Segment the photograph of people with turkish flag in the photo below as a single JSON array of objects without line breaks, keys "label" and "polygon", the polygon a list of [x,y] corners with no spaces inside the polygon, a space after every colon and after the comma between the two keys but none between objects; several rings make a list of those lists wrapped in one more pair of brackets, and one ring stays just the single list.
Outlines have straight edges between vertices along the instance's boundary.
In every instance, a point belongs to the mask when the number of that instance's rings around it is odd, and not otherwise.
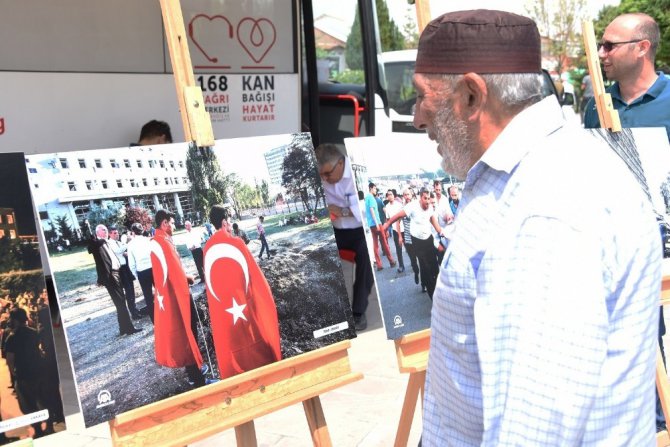
[{"label": "photograph of people with turkish flag", "polygon": [[58,295],[85,426],[97,425],[122,413],[290,357],[355,337],[350,303],[309,135],[301,133],[216,141],[215,147],[204,149],[182,143],[33,155],[27,165],[31,183],[39,178],[39,188],[32,189]]}]

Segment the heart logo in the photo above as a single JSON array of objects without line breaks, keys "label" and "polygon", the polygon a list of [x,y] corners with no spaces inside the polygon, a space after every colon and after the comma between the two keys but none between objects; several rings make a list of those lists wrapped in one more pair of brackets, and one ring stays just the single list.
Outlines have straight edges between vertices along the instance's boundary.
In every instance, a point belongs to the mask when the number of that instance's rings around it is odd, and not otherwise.
[{"label": "heart logo", "polygon": [[238,39],[243,48],[255,63],[260,63],[265,57],[276,41],[276,30],[272,22],[265,18],[255,19],[248,17],[240,21],[237,28],[237,33]]},{"label": "heart logo", "polygon": [[[234,28],[230,21],[223,15],[217,15],[211,16],[204,14],[198,14],[191,19],[188,25],[188,35],[195,46],[206,59],[210,63],[217,64],[219,61],[216,51],[226,46],[221,43],[227,38],[234,39]],[[226,24],[228,29],[226,34]]]}]

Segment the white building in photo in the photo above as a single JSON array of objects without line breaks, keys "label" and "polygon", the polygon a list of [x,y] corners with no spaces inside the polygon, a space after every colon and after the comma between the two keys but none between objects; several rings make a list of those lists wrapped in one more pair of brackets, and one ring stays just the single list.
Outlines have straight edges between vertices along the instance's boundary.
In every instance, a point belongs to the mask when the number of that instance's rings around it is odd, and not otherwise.
[{"label": "white building in photo", "polygon": [[105,207],[114,202],[121,202],[126,205],[146,208],[152,213],[159,209],[167,209],[181,217],[189,216],[193,209],[191,192],[186,167],[187,150],[182,144],[183,150],[175,150],[174,144],[150,147],[139,147],[26,155],[26,161],[30,182],[42,229],[49,229],[49,222],[62,215],[67,216],[74,231],[81,230],[90,208],[95,205]]}]

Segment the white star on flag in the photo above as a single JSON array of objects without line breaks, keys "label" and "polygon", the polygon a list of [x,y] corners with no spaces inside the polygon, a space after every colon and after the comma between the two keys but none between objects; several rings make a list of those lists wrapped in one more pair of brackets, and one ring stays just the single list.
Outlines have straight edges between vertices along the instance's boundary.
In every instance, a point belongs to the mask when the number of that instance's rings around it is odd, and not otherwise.
[{"label": "white star on flag", "polygon": [[165,310],[163,303],[164,297],[160,295],[161,294],[157,292],[156,295],[156,299],[158,300],[160,309],[163,310]]},{"label": "white star on flag", "polygon": [[232,298],[233,304],[232,308],[226,309],[226,312],[230,313],[233,317],[233,325],[235,325],[238,319],[242,319],[246,321],[248,321],[246,317],[243,312],[247,305],[246,304],[240,305],[237,304],[234,297]]}]

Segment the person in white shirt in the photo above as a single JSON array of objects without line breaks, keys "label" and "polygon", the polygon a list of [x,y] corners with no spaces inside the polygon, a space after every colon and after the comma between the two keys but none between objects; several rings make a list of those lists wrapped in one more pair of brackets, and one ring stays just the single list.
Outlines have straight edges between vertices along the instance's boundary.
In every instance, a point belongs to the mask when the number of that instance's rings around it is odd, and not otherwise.
[{"label": "person in white shirt", "polygon": [[203,253],[201,245],[202,243],[202,235],[200,231],[193,229],[191,221],[185,221],[186,237],[186,244],[192,255],[200,278],[201,282],[205,282],[205,275],[203,265]]},{"label": "person in white shirt", "polygon": [[132,319],[136,320],[141,318],[136,306],[135,299],[134,277],[128,266],[127,259],[127,245],[121,241],[120,235],[117,226],[111,226],[109,230],[109,238],[108,243],[119,260],[120,266],[119,272],[121,281],[123,287],[128,309],[129,309]]},{"label": "person in white shirt", "polygon": [[350,161],[336,145],[326,143],[318,146],[315,150],[319,171],[322,181],[338,248],[355,251],[355,273],[352,309],[356,331],[362,331],[368,326],[365,314],[368,304],[368,297],[374,283],[374,278],[359,207],[359,197],[355,187]]},{"label": "person in white shirt", "polygon": [[150,243],[150,239],[144,235],[144,229],[141,223],[135,223],[130,226],[134,236],[130,241],[127,248],[128,260],[128,266],[138,280],[140,284],[144,297],[145,303],[145,307],[140,310],[140,314],[148,314],[153,324],[154,318],[153,276],[150,255],[151,250]]}]

